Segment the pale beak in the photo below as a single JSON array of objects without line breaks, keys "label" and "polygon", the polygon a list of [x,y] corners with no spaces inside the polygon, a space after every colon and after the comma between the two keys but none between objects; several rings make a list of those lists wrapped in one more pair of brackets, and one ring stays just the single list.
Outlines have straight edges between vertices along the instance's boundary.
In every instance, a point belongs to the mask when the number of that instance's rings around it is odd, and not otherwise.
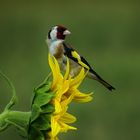
[{"label": "pale beak", "polygon": [[65,30],[63,33],[63,35],[68,35],[72,33],[68,30]]}]

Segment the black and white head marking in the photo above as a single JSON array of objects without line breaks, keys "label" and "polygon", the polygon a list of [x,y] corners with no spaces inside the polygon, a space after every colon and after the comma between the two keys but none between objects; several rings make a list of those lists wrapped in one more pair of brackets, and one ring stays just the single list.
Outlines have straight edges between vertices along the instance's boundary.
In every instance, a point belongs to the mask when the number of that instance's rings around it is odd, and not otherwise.
[{"label": "black and white head marking", "polygon": [[57,26],[53,27],[53,28],[49,30],[48,35],[48,39],[55,40],[57,39]]},{"label": "black and white head marking", "polygon": [[48,39],[55,40],[64,40],[67,34],[68,35],[71,33],[67,30],[68,29],[63,26],[59,25],[58,25],[54,27],[48,32]]}]

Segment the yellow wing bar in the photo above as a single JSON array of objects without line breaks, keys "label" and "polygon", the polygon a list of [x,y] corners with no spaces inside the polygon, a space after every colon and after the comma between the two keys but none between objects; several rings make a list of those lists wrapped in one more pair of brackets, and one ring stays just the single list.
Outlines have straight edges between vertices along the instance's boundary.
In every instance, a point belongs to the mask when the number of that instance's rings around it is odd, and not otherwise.
[{"label": "yellow wing bar", "polygon": [[83,62],[82,61],[80,56],[76,51],[72,51],[71,53],[73,58],[74,57],[76,60],[77,58],[78,64],[79,64],[83,67],[89,70],[90,69],[88,65],[87,65]]}]

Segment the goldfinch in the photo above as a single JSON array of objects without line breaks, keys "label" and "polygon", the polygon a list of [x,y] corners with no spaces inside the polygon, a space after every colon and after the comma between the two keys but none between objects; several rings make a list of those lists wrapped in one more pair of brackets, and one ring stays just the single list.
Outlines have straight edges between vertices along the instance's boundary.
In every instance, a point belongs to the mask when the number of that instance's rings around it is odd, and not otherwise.
[{"label": "goldfinch", "polygon": [[74,49],[69,45],[65,43],[65,37],[71,33],[66,27],[59,25],[58,25],[51,28],[48,33],[47,40],[46,39],[48,46],[50,55],[55,57],[57,60],[59,64],[62,71],[65,71],[66,67],[67,59],[68,57],[70,61],[70,75],[72,76],[76,76],[80,71],[83,66],[86,69],[84,70],[88,70],[87,78],[88,77],[92,79],[96,80],[106,87],[108,89],[111,91],[115,89],[115,88],[108,83],[99,76],[89,64],[84,57],[83,57]]}]

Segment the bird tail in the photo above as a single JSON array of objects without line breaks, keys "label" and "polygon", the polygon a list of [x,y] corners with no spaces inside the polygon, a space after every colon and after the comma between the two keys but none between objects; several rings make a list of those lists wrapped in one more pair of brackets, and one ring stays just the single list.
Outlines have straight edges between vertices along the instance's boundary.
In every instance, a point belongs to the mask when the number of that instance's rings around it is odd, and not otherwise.
[{"label": "bird tail", "polygon": [[97,78],[97,82],[98,81],[103,85],[109,90],[111,91],[116,89],[111,85],[105,81],[101,78]]},{"label": "bird tail", "polygon": [[115,90],[115,88],[107,82],[100,77],[93,69],[91,69],[89,74],[88,77],[89,77],[96,80],[106,87],[107,89],[111,91],[114,90]]}]

